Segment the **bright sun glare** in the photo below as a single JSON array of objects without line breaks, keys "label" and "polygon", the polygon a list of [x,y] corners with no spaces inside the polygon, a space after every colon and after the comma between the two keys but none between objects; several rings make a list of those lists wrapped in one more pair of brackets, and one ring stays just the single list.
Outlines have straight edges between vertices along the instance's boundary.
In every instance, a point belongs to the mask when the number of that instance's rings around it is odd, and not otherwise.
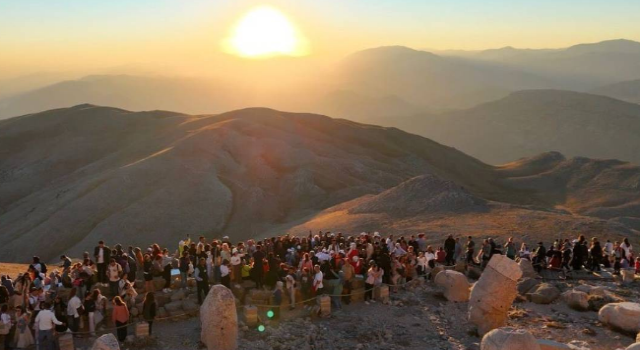
[{"label": "bright sun glare", "polygon": [[274,8],[266,6],[261,6],[251,10],[239,21],[233,30],[230,38],[228,38],[225,44],[227,51],[246,57],[253,57],[253,58],[274,56],[278,55],[299,56],[306,54],[305,41],[295,27],[283,13]]}]

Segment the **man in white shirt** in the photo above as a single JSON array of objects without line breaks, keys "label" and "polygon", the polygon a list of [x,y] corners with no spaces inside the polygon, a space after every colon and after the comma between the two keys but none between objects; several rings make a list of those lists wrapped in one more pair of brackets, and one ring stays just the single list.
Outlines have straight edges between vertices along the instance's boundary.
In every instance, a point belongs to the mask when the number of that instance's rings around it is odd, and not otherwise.
[{"label": "man in white shirt", "polygon": [[67,305],[67,314],[69,327],[72,332],[77,332],[79,329],[79,324],[80,316],[78,312],[78,308],[82,307],[82,302],[76,294],[77,289],[73,288],[71,291],[70,298]]},{"label": "man in white shirt", "polygon": [[41,350],[55,350],[54,342],[53,329],[54,325],[63,325],[64,323],[56,319],[55,315],[50,309],[50,303],[45,302],[43,306],[44,309],[39,312],[35,320],[34,329],[35,327],[37,331],[38,343]]},{"label": "man in white shirt", "polygon": [[314,268],[315,276],[314,274],[313,288],[316,294],[317,295],[318,295],[322,294],[323,284],[323,274],[320,269],[320,265],[315,265]]}]

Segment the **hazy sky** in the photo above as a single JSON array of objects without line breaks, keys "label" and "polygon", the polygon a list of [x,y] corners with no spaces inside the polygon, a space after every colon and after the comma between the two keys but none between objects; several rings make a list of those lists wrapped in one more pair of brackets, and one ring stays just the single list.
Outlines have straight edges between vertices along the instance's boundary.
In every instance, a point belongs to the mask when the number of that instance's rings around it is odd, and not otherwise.
[{"label": "hazy sky", "polygon": [[335,59],[357,50],[382,45],[404,45],[416,48],[451,49],[481,49],[508,46],[542,48],[564,47],[579,43],[621,38],[640,41],[640,0],[346,0],[275,0],[271,1],[233,0],[112,0],[106,1],[56,0],[0,1],[0,76],[18,75],[41,70],[57,70],[90,69],[146,63],[161,65],[187,65],[191,62],[214,64],[221,51],[221,43],[241,16],[257,5],[270,5],[281,10],[308,40],[311,57]]}]

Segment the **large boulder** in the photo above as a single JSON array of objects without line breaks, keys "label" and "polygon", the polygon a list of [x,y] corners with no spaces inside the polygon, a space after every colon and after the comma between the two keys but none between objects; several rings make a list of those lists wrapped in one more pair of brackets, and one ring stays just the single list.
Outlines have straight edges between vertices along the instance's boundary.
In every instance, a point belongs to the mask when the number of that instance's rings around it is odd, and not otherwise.
[{"label": "large boulder", "polygon": [[635,270],[634,268],[630,268],[628,269],[621,269],[620,274],[621,272],[622,279],[622,283],[625,284],[629,284],[635,281]]},{"label": "large boulder", "polygon": [[632,344],[625,349],[626,350],[640,350],[640,343],[636,343]]},{"label": "large boulder", "polygon": [[541,283],[533,288],[526,294],[530,301],[539,304],[549,304],[556,300],[561,294],[560,290],[552,284],[546,283]]},{"label": "large boulder", "polygon": [[541,283],[539,280],[532,278],[522,278],[517,284],[517,288],[518,294],[522,295],[526,295],[530,290]]},{"label": "large boulder", "polygon": [[199,305],[195,302],[194,301],[189,299],[186,299],[182,301],[182,308],[184,312],[189,314],[193,314],[197,312],[199,308]]},{"label": "large boulder", "polygon": [[610,303],[601,308],[598,314],[599,321],[615,329],[634,334],[640,332],[640,304],[629,302],[623,302],[619,303]]},{"label": "large boulder", "polygon": [[467,279],[467,278],[463,273],[451,270],[444,270],[437,274],[434,280],[435,284],[444,288],[444,295],[449,301],[458,302],[465,302],[469,300],[470,292],[470,284]]},{"label": "large boulder", "polygon": [[164,306],[165,310],[167,311],[170,316],[176,316],[182,314],[183,314],[183,302],[181,301],[175,301],[170,303],[169,303]]},{"label": "large boulder", "polygon": [[570,290],[561,295],[563,299],[570,308],[580,311],[584,311],[589,309],[589,295],[585,292]]},{"label": "large boulder", "polygon": [[430,275],[429,276],[431,280],[434,280],[438,273],[445,270],[445,268],[441,265],[437,265],[430,271]]},{"label": "large boulder", "polygon": [[117,338],[112,333],[108,333],[103,335],[96,339],[96,340],[90,350],[120,350],[119,344]]},{"label": "large boulder", "polygon": [[210,290],[200,309],[201,333],[201,340],[209,350],[233,350],[237,349],[238,335],[238,324],[235,299],[233,294],[229,289],[222,285],[214,285]]},{"label": "large boulder", "polygon": [[493,255],[478,281],[473,286],[471,290],[469,304],[469,321],[476,326],[479,334],[482,335],[493,329],[506,325],[507,314],[517,294],[516,283],[522,277],[522,271],[516,262],[502,255]]},{"label": "large boulder", "polygon": [[522,277],[525,278],[535,278],[539,277],[538,273],[533,269],[532,262],[528,259],[521,259],[518,263],[519,266],[522,272]]},{"label": "large boulder", "polygon": [[481,342],[481,350],[540,350],[538,343],[533,335],[527,331],[522,329],[516,329],[508,327],[495,329],[484,335]]},{"label": "large boulder", "polygon": [[169,295],[164,293],[155,293],[155,299],[158,306],[159,307],[165,307],[163,306],[172,301]]},{"label": "large boulder", "polygon": [[160,319],[169,317],[169,315],[167,311],[164,307],[159,307],[157,311],[157,318],[161,318]]},{"label": "large boulder", "polygon": [[467,265],[465,261],[458,261],[455,265],[454,270],[458,272],[465,273],[467,269]]}]

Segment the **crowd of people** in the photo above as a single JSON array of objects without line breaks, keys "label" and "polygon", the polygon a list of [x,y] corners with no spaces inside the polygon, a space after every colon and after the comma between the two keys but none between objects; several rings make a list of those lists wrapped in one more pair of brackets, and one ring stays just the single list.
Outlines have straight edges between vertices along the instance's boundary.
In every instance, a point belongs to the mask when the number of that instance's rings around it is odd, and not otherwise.
[{"label": "crowd of people", "polygon": [[[203,235],[193,242],[188,235],[174,247],[161,247],[156,243],[145,249],[130,246],[125,250],[120,243],[111,248],[100,241],[91,255],[86,251],[81,260],[75,263],[66,255],[60,256],[60,264],[52,270],[35,256],[27,271],[13,278],[3,274],[0,289],[0,349],[25,349],[37,343],[39,349],[56,349],[55,334],[71,331],[75,336],[94,335],[98,326],[108,324],[115,329],[119,340],[124,342],[131,317],[129,310],[135,304],[139,291],[144,293],[142,316],[149,324],[150,334],[157,310],[154,293],[170,292],[175,268],[179,271],[180,288],[188,288],[189,277],[195,279],[198,303],[202,302],[212,284],[247,286],[272,291],[275,317],[279,317],[281,303],[286,297],[290,308],[311,307],[315,295],[330,294],[333,308],[341,309],[343,303],[349,304],[355,278],[363,278],[365,286],[365,304],[375,302],[372,291],[376,286],[387,284],[394,290],[414,279],[427,277],[435,266],[463,263],[484,267],[494,254],[502,254],[512,259],[530,259],[537,270],[554,269],[564,272],[585,269],[597,271],[604,267],[613,267],[614,274],[625,268],[640,270],[640,259],[635,260],[633,248],[628,239],[614,243],[607,241],[602,246],[597,238],[557,239],[547,249],[542,241],[532,250],[523,242],[518,250],[512,237],[501,245],[490,238],[477,242],[471,236],[464,238],[448,236],[440,247],[431,246],[424,234],[395,237],[391,235],[383,237],[378,232],[347,236],[340,233],[320,232],[315,235],[274,237],[257,241],[252,239],[234,244],[227,237],[208,241]],[[161,290],[155,290],[154,279],[165,279]],[[296,302],[296,289],[301,291],[303,300]],[[136,280],[142,287],[136,290]],[[108,290],[105,296],[100,290]],[[62,290],[70,291],[64,296]]]}]

